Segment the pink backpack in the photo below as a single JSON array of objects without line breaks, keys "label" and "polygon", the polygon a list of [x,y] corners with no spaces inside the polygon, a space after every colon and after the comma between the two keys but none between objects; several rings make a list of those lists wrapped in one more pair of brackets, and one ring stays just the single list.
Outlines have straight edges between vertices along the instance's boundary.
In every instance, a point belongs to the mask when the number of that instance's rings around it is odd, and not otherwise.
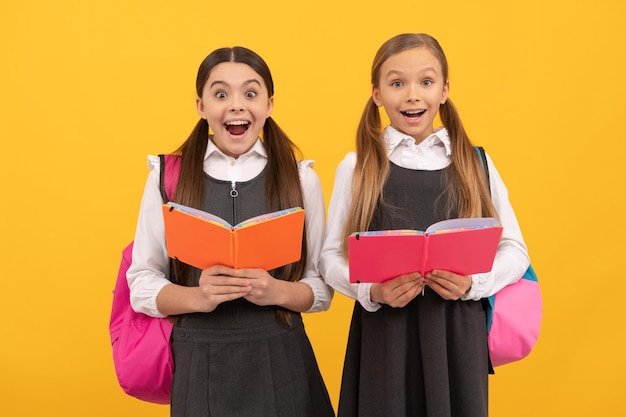
[{"label": "pink backpack", "polygon": [[495,367],[523,359],[530,353],[538,338],[542,316],[542,299],[538,281],[531,265],[519,281],[507,286],[489,298],[488,319],[487,327],[488,331],[488,344],[491,363]]},{"label": "pink backpack", "polygon": [[[145,401],[161,404],[169,404],[173,370],[173,362],[170,338],[173,325],[167,318],[154,318],[134,311],[130,304],[130,294],[126,274],[132,260],[132,241],[123,251],[114,292],[109,327],[113,356],[113,360],[119,384],[127,394]],[[174,196],[180,168],[179,157],[171,155],[160,155],[161,163],[160,187],[164,203],[168,201],[167,196]]]},{"label": "pink backpack", "polygon": [[[499,366],[520,360],[528,356],[538,339],[542,316],[542,297],[537,277],[532,267],[530,265],[520,280],[503,288],[494,295],[488,298],[487,317],[488,343],[490,360],[493,367]],[[487,177],[487,184],[489,184],[489,174],[483,147],[474,147]]]}]

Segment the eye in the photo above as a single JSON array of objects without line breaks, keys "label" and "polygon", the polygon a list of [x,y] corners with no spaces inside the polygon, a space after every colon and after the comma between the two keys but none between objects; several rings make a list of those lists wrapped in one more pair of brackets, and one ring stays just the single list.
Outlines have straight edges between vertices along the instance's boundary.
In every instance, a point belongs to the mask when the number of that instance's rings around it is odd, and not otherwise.
[{"label": "eye", "polygon": [[433,81],[429,79],[427,79],[422,81],[422,85],[429,86],[433,84]]},{"label": "eye", "polygon": [[223,91],[218,91],[215,93],[215,97],[219,99],[222,99],[227,97],[227,94]]},{"label": "eye", "polygon": [[250,90],[246,92],[245,95],[247,98],[253,98],[257,96],[257,92],[253,90]]},{"label": "eye", "polygon": [[390,86],[398,88],[402,86],[404,84],[400,81],[398,80],[394,80],[396,81],[391,82]]}]

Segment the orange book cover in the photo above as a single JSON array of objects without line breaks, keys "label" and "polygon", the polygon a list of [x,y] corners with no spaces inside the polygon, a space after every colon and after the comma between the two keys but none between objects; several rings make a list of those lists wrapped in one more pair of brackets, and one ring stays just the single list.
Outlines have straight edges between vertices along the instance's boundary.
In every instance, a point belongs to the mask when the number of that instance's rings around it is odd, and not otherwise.
[{"label": "orange book cover", "polygon": [[163,205],[163,212],[168,256],[198,268],[203,269],[219,264],[237,268],[261,268],[268,271],[299,260],[301,256],[302,236],[304,224],[304,210],[299,207],[277,211],[252,218],[235,225],[231,225],[223,219],[204,211],[170,202]]},{"label": "orange book cover", "polygon": [[444,270],[464,275],[486,272],[491,270],[502,232],[502,227],[495,218],[463,218],[446,220],[431,225],[426,231],[408,230],[394,230],[359,232],[351,234],[348,238],[348,258],[350,282],[356,283],[365,282],[382,282],[410,272],[419,272],[423,275],[433,270]]}]

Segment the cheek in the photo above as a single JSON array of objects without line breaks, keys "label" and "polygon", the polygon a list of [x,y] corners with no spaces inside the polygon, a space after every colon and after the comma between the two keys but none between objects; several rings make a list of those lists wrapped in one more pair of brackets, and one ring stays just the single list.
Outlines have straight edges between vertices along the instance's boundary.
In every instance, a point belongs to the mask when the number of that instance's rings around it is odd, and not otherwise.
[{"label": "cheek", "polygon": [[254,115],[255,113],[257,119],[261,119],[261,117],[264,121],[266,119],[271,115],[272,111],[272,107],[269,105],[259,105],[254,111],[253,109]]}]

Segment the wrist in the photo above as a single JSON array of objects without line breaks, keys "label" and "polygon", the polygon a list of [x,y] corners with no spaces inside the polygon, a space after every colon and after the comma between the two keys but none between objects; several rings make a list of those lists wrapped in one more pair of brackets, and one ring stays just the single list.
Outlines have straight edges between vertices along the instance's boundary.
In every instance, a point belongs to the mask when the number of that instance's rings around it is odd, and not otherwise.
[{"label": "wrist", "polygon": [[379,303],[380,305],[380,298],[378,292],[379,294],[380,285],[376,283],[375,283],[370,286],[369,298],[371,303]]},{"label": "wrist", "polygon": [[270,300],[269,304],[278,306],[289,309],[289,303],[294,299],[297,294],[293,292],[297,290],[294,282],[283,280],[278,279],[274,278],[272,282],[274,287],[273,290],[268,291],[273,299]]},{"label": "wrist", "polygon": [[274,301],[270,304],[279,306],[295,312],[306,312],[312,307],[315,301],[315,296],[312,288],[308,284],[301,282],[296,282],[281,280],[276,280],[276,292]]},{"label": "wrist", "polygon": [[466,277],[468,278],[468,286],[466,290],[463,295],[468,295],[472,288],[472,283],[473,281],[471,275]]}]

